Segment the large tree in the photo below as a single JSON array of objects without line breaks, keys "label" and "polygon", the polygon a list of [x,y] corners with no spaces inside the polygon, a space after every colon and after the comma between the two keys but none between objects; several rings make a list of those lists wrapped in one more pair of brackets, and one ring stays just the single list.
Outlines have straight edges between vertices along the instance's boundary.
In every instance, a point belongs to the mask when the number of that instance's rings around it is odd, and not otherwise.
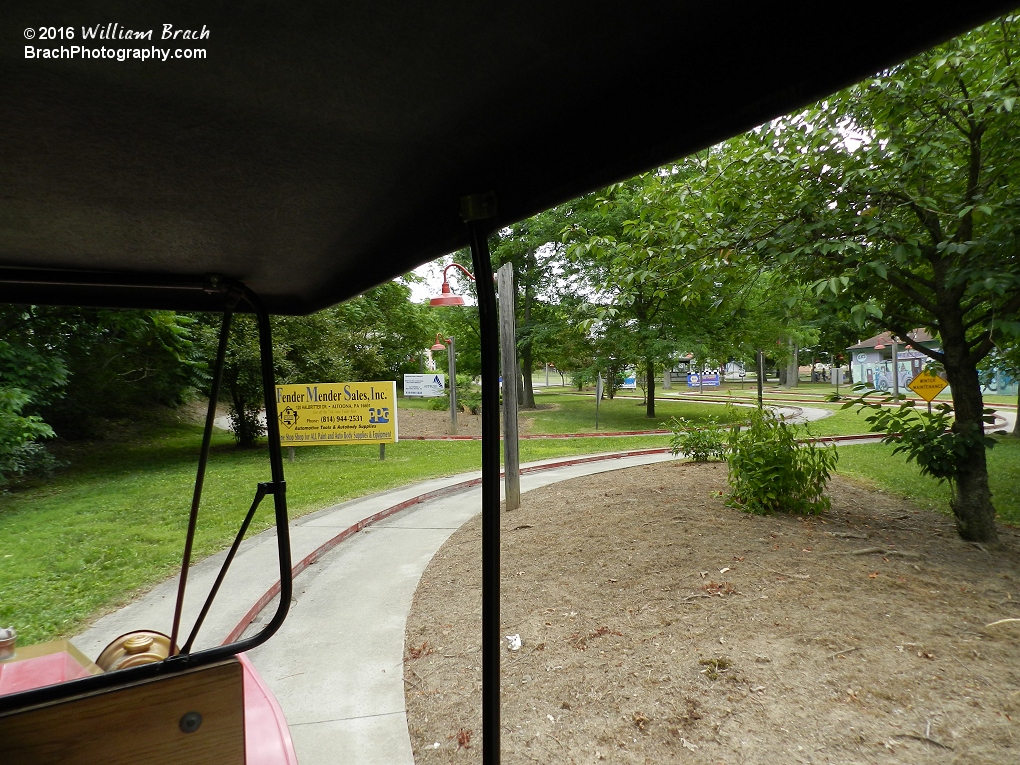
[{"label": "large tree", "polygon": [[549,353],[565,326],[563,314],[555,309],[555,294],[557,283],[557,266],[562,262],[563,250],[559,235],[565,224],[565,217],[569,208],[565,206],[541,213],[497,232],[492,238],[490,244],[495,269],[509,262],[513,271],[517,352],[520,371],[523,375],[523,394],[520,406],[525,409],[535,409],[532,375],[536,362]]},{"label": "large tree", "polygon": [[915,347],[943,369],[952,389],[955,417],[952,436],[962,448],[954,479],[951,505],[961,537],[976,541],[995,540],[994,510],[988,485],[978,366],[1000,336],[1020,333],[1020,193],[1020,146],[1014,109],[1020,96],[1020,57],[1016,19],[1008,18],[980,28],[798,113],[733,140],[726,147],[729,187],[751,190],[736,201],[721,228],[745,250],[816,286],[818,293],[875,327],[889,330],[906,342],[912,329],[925,326],[937,335],[942,349]]},{"label": "large tree", "polygon": [[703,248],[697,237],[685,189],[686,173],[700,174],[700,167],[687,167],[643,175],[612,187],[597,195],[591,212],[567,228],[563,236],[570,242],[569,255],[587,284],[593,321],[611,319],[629,332],[634,349],[634,359],[647,380],[646,417],[655,418],[655,374],[681,350],[702,335],[701,323],[723,300],[719,292],[723,285],[720,268],[727,259],[726,253]]},{"label": "large tree", "polygon": [[612,187],[599,194],[592,211],[566,229],[565,236],[572,244],[569,253],[575,266],[587,281],[591,311],[597,319],[611,318],[629,331],[634,358],[647,379],[647,417],[655,417],[656,371],[670,367],[681,354],[694,353],[702,361],[743,357],[783,336],[799,339],[810,331],[802,317],[799,297],[804,290],[763,265],[736,257],[730,232],[722,225],[731,221],[733,187],[725,184],[727,157],[716,149]]}]

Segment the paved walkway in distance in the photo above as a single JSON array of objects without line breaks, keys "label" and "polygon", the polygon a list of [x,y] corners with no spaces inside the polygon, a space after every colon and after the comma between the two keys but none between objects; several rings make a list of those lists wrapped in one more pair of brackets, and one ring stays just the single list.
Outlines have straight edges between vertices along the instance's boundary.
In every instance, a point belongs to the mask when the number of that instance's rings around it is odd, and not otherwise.
[{"label": "paved walkway in distance", "polygon": [[[414,765],[404,710],[403,641],[406,619],[418,581],[435,552],[456,529],[480,511],[480,488],[476,486],[415,505],[346,539],[296,578],[291,612],[280,631],[271,640],[248,654],[284,710],[301,765],[349,762],[364,765]],[[269,531],[243,543],[204,627],[198,648],[219,644],[278,577],[275,532]],[[358,521],[418,495],[480,477],[478,472],[424,482],[334,506],[291,522],[293,556],[295,563]],[[73,641],[87,655],[94,658],[110,640],[128,631],[147,628],[170,633],[177,577],[163,583],[132,604],[104,617]],[[574,477],[672,459],[661,453],[578,463],[521,475],[522,492]],[[184,624],[189,627],[222,562],[222,552],[203,561],[190,569]],[[559,458],[525,466],[561,463],[571,458]],[[273,614],[276,605],[271,603],[263,614]]]}]

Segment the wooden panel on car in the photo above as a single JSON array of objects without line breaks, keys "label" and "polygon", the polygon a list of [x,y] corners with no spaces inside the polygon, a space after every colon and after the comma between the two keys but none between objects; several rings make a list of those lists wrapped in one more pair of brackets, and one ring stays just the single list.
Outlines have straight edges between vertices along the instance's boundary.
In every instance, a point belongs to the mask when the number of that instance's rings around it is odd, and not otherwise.
[{"label": "wooden panel on car", "polygon": [[[244,765],[243,675],[240,663],[233,659],[220,663],[0,715],[0,761],[7,765],[94,765],[140,765]],[[195,713],[202,717],[195,729]]]}]

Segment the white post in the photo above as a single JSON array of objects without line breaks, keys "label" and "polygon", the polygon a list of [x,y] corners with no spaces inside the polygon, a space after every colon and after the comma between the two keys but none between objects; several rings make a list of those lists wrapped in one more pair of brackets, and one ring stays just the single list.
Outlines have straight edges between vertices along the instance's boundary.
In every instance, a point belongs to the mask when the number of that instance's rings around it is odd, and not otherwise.
[{"label": "white post", "polygon": [[503,407],[505,503],[508,511],[518,509],[520,505],[520,476],[518,430],[518,380],[520,376],[517,363],[514,307],[513,264],[507,263],[497,270],[497,286],[499,298],[500,341],[503,383],[502,387]]}]

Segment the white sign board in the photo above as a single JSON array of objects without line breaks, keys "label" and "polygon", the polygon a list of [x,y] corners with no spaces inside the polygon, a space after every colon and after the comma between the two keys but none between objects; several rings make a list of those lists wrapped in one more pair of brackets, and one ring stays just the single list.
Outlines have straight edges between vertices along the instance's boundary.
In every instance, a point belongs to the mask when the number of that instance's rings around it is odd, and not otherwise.
[{"label": "white sign board", "polygon": [[404,374],[403,392],[405,397],[439,397],[444,394],[445,382],[445,375],[436,373],[428,374]]}]

